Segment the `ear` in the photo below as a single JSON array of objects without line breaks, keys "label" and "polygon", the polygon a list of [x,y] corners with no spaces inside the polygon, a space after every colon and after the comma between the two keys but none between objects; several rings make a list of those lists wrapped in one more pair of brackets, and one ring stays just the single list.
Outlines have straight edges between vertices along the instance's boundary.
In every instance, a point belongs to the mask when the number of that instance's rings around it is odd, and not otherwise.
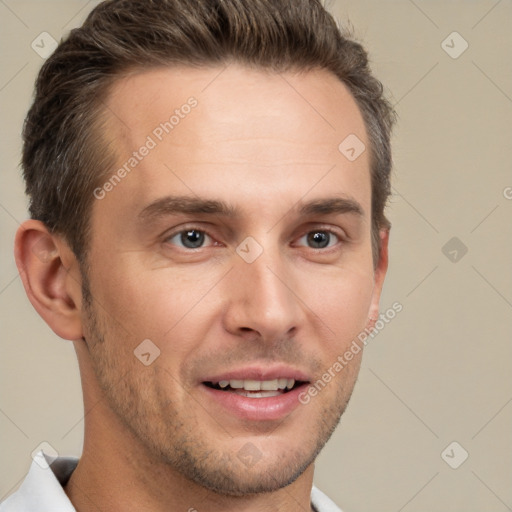
[{"label": "ear", "polygon": [[70,340],[82,339],[81,306],[81,275],[77,259],[66,243],[57,235],[51,233],[42,222],[34,220],[27,220],[18,228],[15,239],[15,258],[19,273],[29,300],[39,314],[56,334],[62,338]]},{"label": "ear", "polygon": [[374,328],[375,324],[379,317],[379,306],[380,298],[388,266],[388,258],[389,228],[381,229],[379,233],[380,239],[380,244],[379,261],[378,261],[374,271],[374,285],[368,319],[367,327],[370,331]]}]

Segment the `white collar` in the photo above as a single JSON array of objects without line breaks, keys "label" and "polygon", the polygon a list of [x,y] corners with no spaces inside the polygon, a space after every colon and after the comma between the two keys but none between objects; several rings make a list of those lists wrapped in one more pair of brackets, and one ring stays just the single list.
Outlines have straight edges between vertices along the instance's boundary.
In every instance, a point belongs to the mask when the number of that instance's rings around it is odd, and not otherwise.
[{"label": "white collar", "polygon": [[42,451],[35,455],[29,471],[20,488],[0,505],[0,512],[48,511],[57,512],[77,512],[64,491],[63,487],[76,467],[79,459],[74,457],[60,457],[51,462],[51,458],[46,458]]}]

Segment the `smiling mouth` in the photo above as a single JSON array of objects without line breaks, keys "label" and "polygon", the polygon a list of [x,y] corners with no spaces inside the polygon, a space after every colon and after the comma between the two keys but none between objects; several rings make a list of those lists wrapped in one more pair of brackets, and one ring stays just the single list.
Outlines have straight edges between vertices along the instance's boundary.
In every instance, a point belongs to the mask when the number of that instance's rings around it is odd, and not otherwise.
[{"label": "smiling mouth", "polygon": [[279,378],[280,379],[267,380],[263,381],[257,380],[240,380],[236,379],[228,380],[222,380],[218,382],[203,382],[204,386],[220,391],[233,393],[242,396],[250,398],[266,398],[278,396],[285,394],[296,388],[306,383],[295,379]]}]

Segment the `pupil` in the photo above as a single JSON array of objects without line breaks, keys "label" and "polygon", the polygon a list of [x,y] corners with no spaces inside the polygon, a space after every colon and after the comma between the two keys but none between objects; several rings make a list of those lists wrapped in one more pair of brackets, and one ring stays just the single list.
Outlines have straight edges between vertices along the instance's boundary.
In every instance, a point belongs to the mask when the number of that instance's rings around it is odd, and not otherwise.
[{"label": "pupil", "polygon": [[315,233],[310,233],[308,236],[308,241],[313,248],[323,248],[327,246],[329,242],[329,234],[324,232],[313,232]]},{"label": "pupil", "polygon": [[188,248],[197,248],[201,246],[204,242],[204,233],[200,232],[196,230],[185,231],[181,236],[181,240],[184,246]]}]

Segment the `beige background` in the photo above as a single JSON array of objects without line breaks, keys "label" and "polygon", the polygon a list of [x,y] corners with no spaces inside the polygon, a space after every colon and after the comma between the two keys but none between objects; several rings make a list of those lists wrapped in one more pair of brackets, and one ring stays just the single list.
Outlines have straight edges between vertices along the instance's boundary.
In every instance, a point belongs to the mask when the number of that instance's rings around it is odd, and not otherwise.
[{"label": "beige background", "polygon": [[[512,152],[512,4],[510,0],[424,1],[338,1],[327,3],[342,23],[351,22],[369,50],[375,72],[385,84],[401,118],[394,137],[395,172],[394,193],[389,212],[392,222],[391,264],[382,302],[383,311],[398,300],[404,308],[368,345],[360,377],[349,410],[317,463],[316,483],[347,512],[378,511],[499,512],[512,509],[512,391],[511,380],[512,244],[511,240],[512,178],[510,167]],[[83,429],[81,395],[77,365],[71,344],[57,338],[32,309],[27,300],[12,257],[12,243],[17,224],[26,217],[26,202],[18,167],[22,121],[31,99],[33,81],[43,60],[31,47],[31,42],[44,30],[57,39],[82,21],[95,2],[78,1],[4,0],[0,2],[1,72],[0,82],[2,170],[0,176],[0,314],[2,327],[0,397],[0,498],[12,491],[23,478],[31,462],[31,452],[44,440],[63,454],[80,454]],[[470,454],[458,470],[449,467],[440,454],[454,440]],[[455,30],[470,46],[457,58],[450,57],[441,44]],[[446,40],[450,53],[461,51],[463,40],[456,35]],[[460,462],[461,448],[456,447],[447,461]],[[441,249],[454,236],[456,245]],[[461,243],[469,249],[462,258]]]}]

